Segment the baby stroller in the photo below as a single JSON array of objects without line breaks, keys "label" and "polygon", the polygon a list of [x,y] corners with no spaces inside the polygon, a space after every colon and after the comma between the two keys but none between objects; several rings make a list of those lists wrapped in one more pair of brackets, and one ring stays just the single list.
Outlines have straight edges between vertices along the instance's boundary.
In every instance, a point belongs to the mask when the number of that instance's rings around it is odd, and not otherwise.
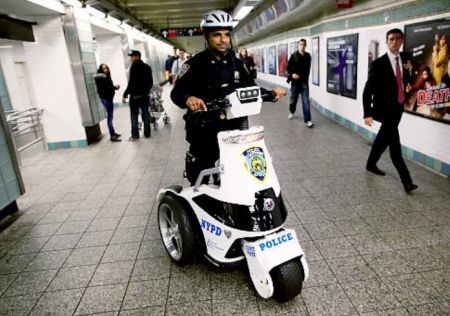
[{"label": "baby stroller", "polygon": [[150,93],[150,120],[151,124],[153,124],[155,130],[157,129],[158,125],[158,121],[162,118],[164,125],[166,125],[170,123],[170,118],[164,110],[162,96],[161,98],[162,87],[158,85],[154,85],[151,90]]}]

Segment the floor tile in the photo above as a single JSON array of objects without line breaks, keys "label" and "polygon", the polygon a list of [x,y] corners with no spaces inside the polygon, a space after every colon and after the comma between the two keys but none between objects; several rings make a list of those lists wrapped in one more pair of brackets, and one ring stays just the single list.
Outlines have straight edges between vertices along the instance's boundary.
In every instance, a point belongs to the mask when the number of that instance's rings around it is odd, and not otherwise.
[{"label": "floor tile", "polygon": [[401,307],[400,302],[395,297],[381,281],[377,279],[370,279],[372,280],[344,283],[342,286],[359,313],[369,312],[379,310],[393,309]]},{"label": "floor tile", "polygon": [[84,289],[78,289],[76,290],[70,290],[54,292],[46,293],[41,297],[37,304],[33,309],[30,315],[53,315],[57,316],[61,315],[73,315],[78,303],[82,296]]},{"label": "floor tile", "polygon": [[134,261],[120,261],[122,262],[105,263],[99,264],[93,276],[89,286],[105,285],[109,284],[124,283],[128,282],[134,265]]},{"label": "floor tile", "polygon": [[75,315],[80,315],[98,313],[113,311],[119,310],[126,290],[126,284],[118,284],[114,285],[111,285],[92,287],[87,288],[76,311]]},{"label": "floor tile", "polygon": [[302,290],[302,296],[308,311],[311,316],[318,315],[348,315],[357,314],[356,310],[340,286],[336,284],[329,285],[306,288]]},{"label": "floor tile", "polygon": [[128,288],[123,304],[123,309],[143,308],[147,307],[156,306],[163,306],[166,304],[168,288],[169,284],[169,279],[158,279],[142,282],[131,282],[128,287]]},{"label": "floor tile", "polygon": [[95,246],[97,247],[92,247],[78,248],[74,249],[71,253],[64,265],[64,267],[68,267],[77,266],[97,264],[99,263],[106,249],[106,246]]},{"label": "floor tile", "polygon": [[12,283],[8,289],[4,294],[4,296],[9,296],[26,295],[38,293],[43,292],[50,283],[58,270],[47,270],[45,271],[40,271],[24,272]]},{"label": "floor tile", "polygon": [[57,291],[69,289],[83,288],[88,286],[88,285],[96,268],[95,264],[90,266],[83,266],[67,268],[60,269],[47,290],[48,291]]},{"label": "floor tile", "polygon": [[405,274],[383,278],[384,282],[390,290],[404,306],[417,305],[435,302],[443,300],[443,296],[434,289],[426,279],[415,273],[410,274]]}]

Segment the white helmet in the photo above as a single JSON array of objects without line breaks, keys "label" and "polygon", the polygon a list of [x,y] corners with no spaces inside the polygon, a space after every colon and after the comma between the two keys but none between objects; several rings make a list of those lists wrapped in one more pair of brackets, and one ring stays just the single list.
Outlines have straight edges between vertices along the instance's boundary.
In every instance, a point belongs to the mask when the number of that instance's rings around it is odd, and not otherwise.
[{"label": "white helmet", "polygon": [[221,10],[213,10],[204,15],[202,19],[200,24],[200,28],[204,31],[205,29],[222,28],[226,28],[232,30],[234,27],[233,23],[233,19],[231,15]]}]

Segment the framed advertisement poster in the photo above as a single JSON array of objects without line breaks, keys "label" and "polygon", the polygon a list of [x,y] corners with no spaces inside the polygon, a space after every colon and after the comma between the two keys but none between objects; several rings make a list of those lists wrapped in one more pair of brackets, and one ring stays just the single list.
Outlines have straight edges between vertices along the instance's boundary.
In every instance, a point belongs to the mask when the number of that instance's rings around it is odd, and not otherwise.
[{"label": "framed advertisement poster", "polygon": [[312,82],[313,84],[318,86],[320,85],[319,72],[319,37],[316,37],[312,38],[312,59],[311,64],[312,62],[311,68]]},{"label": "framed advertisement poster", "polygon": [[260,50],[259,48],[260,58],[260,64],[259,62],[260,68],[260,72],[265,73],[267,73],[266,66],[265,53],[266,55],[266,48],[261,48]]},{"label": "framed advertisement poster", "polygon": [[412,53],[412,62],[407,62],[403,61],[403,68],[409,71],[412,75],[411,93],[405,103],[405,110],[410,113],[419,115],[423,117],[440,121],[444,123],[450,123],[450,75],[448,43],[448,39],[450,35],[450,19],[440,19],[405,26],[405,36],[404,51]]},{"label": "framed advertisement poster", "polygon": [[276,54],[276,46],[272,46],[267,49],[267,54],[268,70],[269,74],[276,75],[277,75]]},{"label": "framed advertisement poster", "polygon": [[379,57],[379,42],[374,40],[373,40],[371,41],[370,41],[368,49],[368,71],[370,70],[372,62]]},{"label": "framed advertisement poster", "polygon": [[332,93],[351,98],[356,99],[357,87],[357,73],[358,39],[358,34],[352,34],[327,39],[327,92]]},{"label": "framed advertisement poster", "polygon": [[289,55],[291,55],[297,51],[298,51],[298,45],[299,41],[294,41],[296,42],[291,42],[290,44],[290,48]]},{"label": "framed advertisement poster", "polygon": [[288,44],[279,44],[278,47],[278,75],[280,76],[287,77],[287,72],[288,52]]}]

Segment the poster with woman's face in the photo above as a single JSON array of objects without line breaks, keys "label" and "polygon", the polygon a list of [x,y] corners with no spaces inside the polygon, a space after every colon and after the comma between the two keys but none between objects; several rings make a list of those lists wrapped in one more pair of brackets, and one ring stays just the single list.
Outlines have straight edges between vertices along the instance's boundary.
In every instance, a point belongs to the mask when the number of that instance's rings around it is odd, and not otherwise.
[{"label": "poster with woman's face", "polygon": [[278,47],[278,75],[280,76],[287,77],[287,72],[288,52],[288,44],[279,44]]},{"label": "poster with woman's face", "polygon": [[277,74],[276,56],[276,46],[272,46],[267,49],[267,50],[268,70],[269,74],[275,75]]},{"label": "poster with woman's face", "polygon": [[312,68],[311,66],[312,74],[312,83],[318,86],[320,85],[319,74],[319,37],[316,37],[312,39]]},{"label": "poster with woman's face", "polygon": [[403,64],[403,71],[408,71],[412,77],[411,87],[411,91],[405,103],[405,111],[432,119],[447,123],[450,123],[450,73],[448,39],[450,36],[450,20],[440,19],[405,26],[405,40],[403,51],[412,53],[412,57],[411,61],[402,60]]}]

